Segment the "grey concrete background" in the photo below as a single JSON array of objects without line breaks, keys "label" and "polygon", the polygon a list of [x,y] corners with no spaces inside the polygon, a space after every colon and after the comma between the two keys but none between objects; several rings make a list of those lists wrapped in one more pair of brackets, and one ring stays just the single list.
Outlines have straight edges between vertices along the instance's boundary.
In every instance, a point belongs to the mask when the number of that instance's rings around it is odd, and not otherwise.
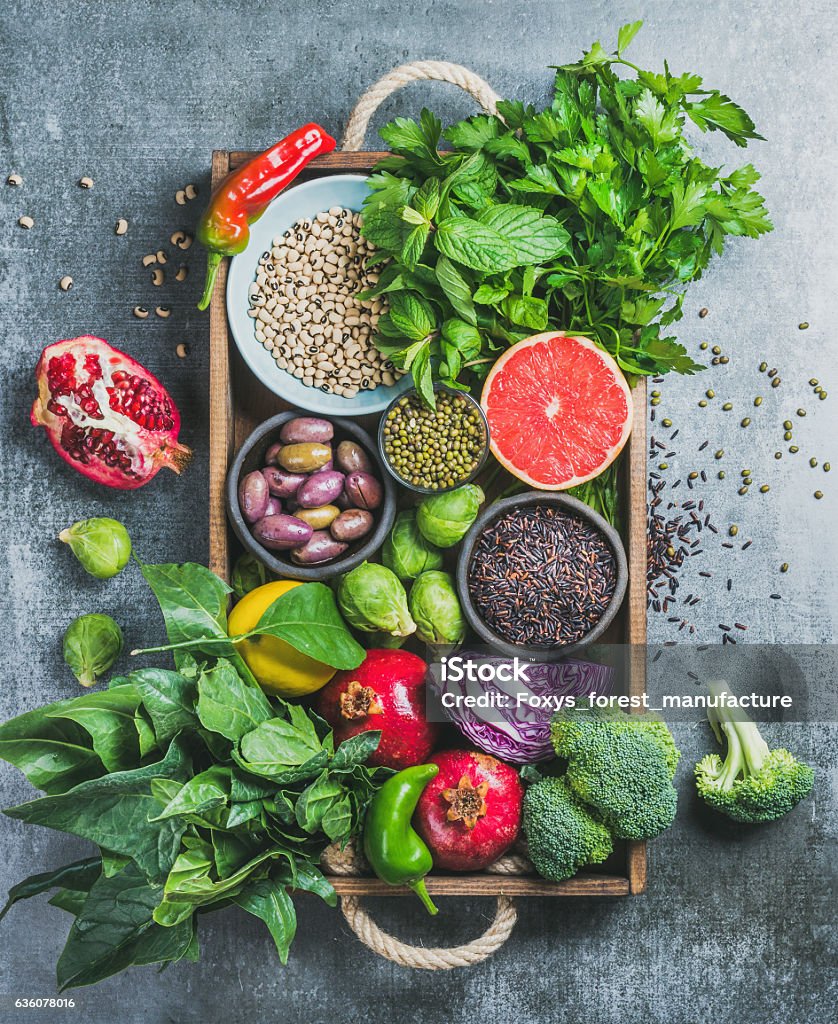
[{"label": "grey concrete background", "polygon": [[[835,488],[803,457],[835,458],[838,381],[833,402],[813,403],[805,382],[813,374],[829,384],[836,371],[836,206],[835,5],[827,0],[706,0],[701,4],[583,0],[270,3],[259,0],[76,3],[11,0],[0,15],[0,179],[17,170],[26,181],[19,190],[0,185],[0,416],[2,420],[0,578],[6,581],[0,718],[74,692],[57,639],[72,616],[107,609],[125,625],[129,647],[161,629],[136,571],[103,585],[86,577],[53,537],[78,517],[109,513],[129,523],[137,551],[146,558],[202,560],[206,555],[207,320],[194,307],[203,271],[201,255],[190,251],[191,279],[155,290],[140,265],[142,254],[166,245],[174,228],[194,226],[201,201],[179,208],[173,193],[192,180],[206,197],[211,148],[261,148],[311,117],[338,134],[358,93],[404,59],[439,58],[466,63],[507,96],[543,102],[551,85],[547,65],[568,61],[599,36],[610,49],[620,24],[643,16],[647,25],[631,48],[634,61],[696,71],[747,107],[766,139],[743,154],[716,139],[698,138],[701,151],[727,163],[754,159],[775,220],[776,232],[759,242],[738,241],[691,292],[679,333],[694,351],[704,337],[725,347],[732,361],[699,378],[666,381],[658,416],[669,415],[681,430],[668,479],[706,468],[710,479],[700,490],[721,529],[682,585],[704,599],[692,610],[696,641],[718,642],[718,622],[734,618],[749,625],[748,640],[826,643],[836,634]],[[224,911],[202,924],[203,961],[157,974],[146,967],[75,994],[75,1011],[14,1011],[11,997],[54,995],[54,969],[68,921],[40,899],[14,909],[0,935],[0,1021],[251,1022],[391,1021],[407,1014],[417,1024],[455,1021],[687,1024],[697,1021],[821,1022],[835,1006],[835,725],[789,726],[782,739],[817,767],[816,795],[779,824],[749,831],[703,813],[691,791],[689,767],[709,746],[706,728],[681,722],[675,734],[684,751],[678,823],[651,847],[649,893],[633,900],[522,901],[515,936],[489,964],[441,976],[405,971],[370,955],[331,910],[301,898],[299,933],[287,969],[277,967],[267,935],[248,918]],[[196,449],[196,460],[182,480],[164,473],[138,494],[104,493],[62,465],[27,421],[34,363],[43,344],[82,333],[99,334],[134,353],[168,384],[185,416],[182,438]],[[492,910],[485,900],[451,900],[433,922],[411,901],[376,900],[377,919],[399,934],[433,944],[461,942],[483,928]],[[34,870],[59,864],[78,852],[71,840],[3,819],[0,891]],[[442,84],[415,86],[386,103],[377,121],[430,104],[449,120],[471,112],[471,101]],[[736,426],[764,380],[755,371],[762,358],[780,368],[785,385],[769,395],[748,433]],[[810,414],[795,427],[802,454],[775,462],[784,417],[804,403]],[[5,807],[28,797],[26,784],[5,764],[0,771],[0,799]],[[739,498],[734,480],[745,460],[772,492]],[[134,321],[133,305],[171,304],[170,320]],[[745,552],[720,547],[731,521],[754,544]],[[710,453],[722,445],[728,452],[728,480],[719,483]],[[682,638],[675,625],[654,617],[651,640]],[[695,404],[709,385],[721,397],[704,413]],[[115,238],[112,223],[122,215],[131,221],[128,236]],[[68,272],[77,284],[65,295],[56,284]],[[76,187],[83,173],[96,179],[92,192]],[[15,223],[22,213],[37,221],[28,233]],[[192,346],[188,360],[174,354],[183,339]],[[730,415],[720,411],[722,395],[737,405]]]}]

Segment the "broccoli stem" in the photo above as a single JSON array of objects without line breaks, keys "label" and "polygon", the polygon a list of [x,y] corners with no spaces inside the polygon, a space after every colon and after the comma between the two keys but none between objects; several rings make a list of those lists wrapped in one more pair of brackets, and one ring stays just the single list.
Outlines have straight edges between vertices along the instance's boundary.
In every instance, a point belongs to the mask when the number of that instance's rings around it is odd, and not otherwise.
[{"label": "broccoli stem", "polygon": [[721,744],[721,732],[727,738],[728,750],[723,770],[719,778],[719,787],[724,791],[730,790],[740,773],[744,776],[759,772],[770,752],[768,745],[762,737],[756,724],[739,708],[719,701],[727,695],[733,697],[732,692],[723,681],[708,682],[708,689],[719,705],[708,709],[708,719],[717,739]]}]

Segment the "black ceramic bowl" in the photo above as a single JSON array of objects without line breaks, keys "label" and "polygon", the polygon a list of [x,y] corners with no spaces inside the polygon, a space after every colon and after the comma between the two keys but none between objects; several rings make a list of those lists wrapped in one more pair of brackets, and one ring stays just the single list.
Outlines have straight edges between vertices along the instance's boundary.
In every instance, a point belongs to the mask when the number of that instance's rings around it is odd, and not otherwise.
[{"label": "black ceramic bowl", "polygon": [[345,439],[354,440],[363,446],[374,465],[384,493],[382,504],[375,512],[376,521],[372,532],[365,538],[353,544],[343,556],[331,562],[308,566],[297,565],[283,552],[270,551],[257,542],[241,514],[238,501],[238,485],[242,476],[265,465],[264,458],[268,448],[279,439],[279,431],[286,422],[297,417],[312,414],[299,411],[288,411],[276,415],[260,424],[248,437],[239,450],[228,472],[225,492],[228,517],[235,533],[247,552],[253,555],[271,571],[286,578],[301,581],[324,581],[351,570],[372,556],[382,545],[394,521],[396,505],[395,486],[380,457],[375,443],[366,431],[350,420],[331,416],[327,417],[334,426],[336,444]]},{"label": "black ceramic bowl", "polygon": [[[508,657],[535,658],[541,661],[552,662],[571,656],[602,636],[618,612],[626,591],[628,573],[625,549],[617,532],[606,520],[584,503],[570,496],[559,493],[534,490],[490,504],[478,517],[464,538],[458,559],[456,580],[459,598],[465,615],[476,634],[486,643]],[[512,643],[492,630],[479,614],[471,596],[468,579],[473,550],[483,530],[508,513],[517,509],[536,505],[546,505],[556,507],[590,523],[605,537],[614,555],[616,571],[616,586],[610,602],[602,615],[588,633],[572,644],[545,646]]]}]

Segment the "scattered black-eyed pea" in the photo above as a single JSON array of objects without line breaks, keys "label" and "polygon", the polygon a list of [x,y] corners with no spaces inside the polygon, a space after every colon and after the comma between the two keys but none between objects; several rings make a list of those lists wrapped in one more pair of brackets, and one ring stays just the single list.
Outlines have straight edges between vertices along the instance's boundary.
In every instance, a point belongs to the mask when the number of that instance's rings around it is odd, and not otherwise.
[{"label": "scattered black-eyed pea", "polygon": [[33,218],[29,216],[25,215],[18,218],[18,225],[22,228],[26,229],[30,229],[34,226],[35,222]]},{"label": "scattered black-eyed pea", "polygon": [[175,196],[175,200],[178,205],[185,205],[187,200],[186,198],[185,191],[181,189],[176,191]]},{"label": "scattered black-eyed pea", "polygon": [[170,243],[183,250],[187,249],[191,246],[193,239],[191,235],[182,230],[177,230],[170,236]]},{"label": "scattered black-eyed pea", "polygon": [[184,189],[184,192],[187,200],[194,200],[198,195],[198,191],[197,187],[193,184],[187,184]]},{"label": "scattered black-eyed pea", "polygon": [[175,274],[175,280],[179,282],[183,282],[187,278],[188,274],[188,267],[182,264],[177,270]]},{"label": "scattered black-eyed pea", "polygon": [[184,359],[189,355],[190,349],[187,343],[179,343],[176,348],[176,354],[179,358]]},{"label": "scattered black-eyed pea", "polygon": [[15,187],[19,186],[23,184],[23,180],[22,176],[16,173],[11,173],[7,178],[7,185]]},{"label": "scattered black-eyed pea", "polygon": [[147,255],[143,256],[142,261],[142,265],[146,268],[155,264],[158,262],[157,255],[152,253]]},{"label": "scattered black-eyed pea", "polygon": [[166,264],[168,257],[166,251],[161,249],[157,251],[155,255],[158,263],[162,264]]},{"label": "scattered black-eyed pea", "polygon": [[147,308],[140,306],[135,306],[132,311],[134,316],[139,319],[144,319],[148,318],[149,314],[149,310]]},{"label": "scattered black-eyed pea", "polygon": [[60,279],[59,284],[60,289],[65,292],[69,291],[73,286],[73,279],[70,275],[65,275]]},{"label": "scattered black-eyed pea", "polygon": [[120,218],[116,221],[115,228],[115,233],[118,237],[126,234],[129,226],[128,221],[124,218]]},{"label": "scattered black-eyed pea", "polygon": [[162,306],[156,306],[155,309],[155,313],[158,317],[163,318],[167,318],[171,315],[171,311],[170,307]]},{"label": "scattered black-eyed pea", "polygon": [[94,186],[94,182],[92,178],[88,176],[83,176],[78,182],[79,187],[88,190],[92,189]]},{"label": "scattered black-eyed pea", "polygon": [[164,271],[160,267],[156,267],[152,272],[151,278],[153,286],[161,286],[164,282],[165,278]]}]

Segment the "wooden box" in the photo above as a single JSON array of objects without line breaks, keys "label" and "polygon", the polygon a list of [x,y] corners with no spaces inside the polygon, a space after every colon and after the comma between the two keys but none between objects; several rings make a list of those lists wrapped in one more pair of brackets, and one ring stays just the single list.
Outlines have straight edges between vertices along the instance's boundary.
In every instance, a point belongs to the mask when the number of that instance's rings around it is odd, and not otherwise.
[{"label": "wooden box", "polygon": [[[246,437],[258,423],[288,406],[252,376],[228,338],[225,295],[227,270],[226,263],[220,270],[210,309],[210,450],[209,454],[210,568],[218,575],[229,580],[231,566],[239,552],[225,515],[224,487],[228,464]],[[628,591],[617,620],[615,641],[631,645],[630,693],[641,694],[645,688],[646,602],[646,381],[642,379],[634,386],[634,420],[632,436],[622,459],[623,477],[621,481],[623,533],[629,564]],[[646,881],[646,843],[632,841],[621,845],[606,867],[612,872],[615,859],[620,865],[618,873],[586,872],[560,883],[552,883],[533,875],[508,876],[483,873],[468,875],[430,874],[426,884],[431,895],[586,896],[616,896],[643,893]],[[334,153],[317,158],[297,180],[333,173],[367,173],[383,154],[374,152]],[[340,877],[330,878],[340,895],[377,895],[409,893],[407,889],[396,889],[372,877]],[[213,152],[212,169],[213,189],[226,175],[256,154],[223,150]]]}]

